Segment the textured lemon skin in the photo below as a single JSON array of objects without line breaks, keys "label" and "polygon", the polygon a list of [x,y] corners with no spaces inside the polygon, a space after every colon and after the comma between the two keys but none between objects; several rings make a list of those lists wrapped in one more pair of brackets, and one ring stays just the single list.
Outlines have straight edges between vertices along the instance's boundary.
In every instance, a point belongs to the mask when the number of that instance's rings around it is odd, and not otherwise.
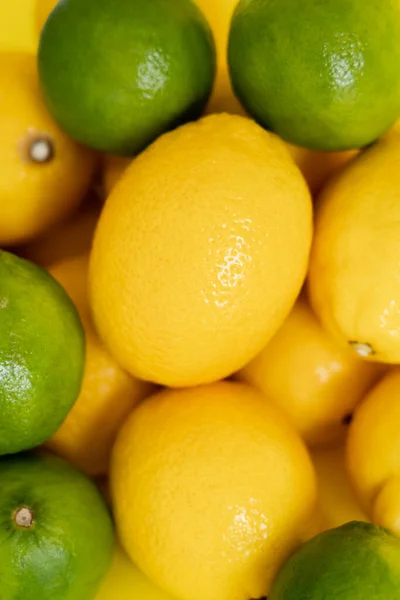
[{"label": "textured lemon skin", "polygon": [[306,272],[312,233],[312,211],[310,195],[304,180],[281,141],[247,118],[223,114],[210,116],[161,137],[132,163],[108,198],[96,232],[91,259],[91,303],[98,330],[113,354],[124,368],[141,379],[178,387],[206,383],[223,378],[240,368],[262,349],[289,312],[302,285]]},{"label": "textured lemon skin", "polygon": [[302,531],[314,508],[315,480],[310,458],[300,438],[281,414],[258,392],[241,383],[220,382],[186,390],[165,390],[146,400],[135,410],[122,428],[113,451],[111,474],[111,484],[116,520],[122,542],[131,557],[148,576],[174,596],[183,600],[247,600],[267,595],[270,583],[280,565],[300,542]]},{"label": "textured lemon skin", "polygon": [[320,198],[317,212],[314,239],[310,262],[309,281],[309,294],[312,306],[323,325],[344,344],[367,344],[372,351],[366,358],[378,361],[392,363],[400,362],[400,266],[397,250],[400,231],[400,215],[398,167],[400,158],[400,139],[398,133],[392,132],[349,164],[327,187]]}]

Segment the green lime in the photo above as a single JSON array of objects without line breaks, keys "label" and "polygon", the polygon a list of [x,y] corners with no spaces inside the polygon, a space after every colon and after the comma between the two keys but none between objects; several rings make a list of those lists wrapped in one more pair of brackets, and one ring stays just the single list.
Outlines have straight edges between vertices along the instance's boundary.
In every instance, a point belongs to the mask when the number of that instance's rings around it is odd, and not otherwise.
[{"label": "green lime", "polygon": [[358,522],[351,522],[338,528],[326,531],[307,542],[289,559],[280,572],[272,587],[268,600],[394,600],[400,598],[400,538],[386,530],[370,523]]},{"label": "green lime", "polygon": [[263,126],[274,131],[289,142],[317,150],[335,151],[363,147],[371,143],[390,128],[400,114],[400,3],[396,0],[251,0],[240,0],[233,17],[229,42],[229,67],[234,90],[246,108]]},{"label": "green lime", "polygon": [[39,51],[39,73],[45,100],[50,111],[57,122],[74,139],[95,149],[112,154],[131,155],[137,153],[167,129],[200,116],[211,92],[215,73],[215,47],[209,26],[197,5],[191,0],[62,0],[50,15],[41,35]]},{"label": "green lime", "polygon": [[68,414],[79,394],[84,369],[85,343],[83,329],[74,305],[61,286],[42,268],[5,251],[0,251],[0,455],[18,452],[41,444],[54,434]]},{"label": "green lime", "polygon": [[92,600],[101,580],[107,570],[111,560],[114,538],[112,521],[104,500],[94,483],[62,459],[51,454],[23,454],[0,458],[0,600]]}]

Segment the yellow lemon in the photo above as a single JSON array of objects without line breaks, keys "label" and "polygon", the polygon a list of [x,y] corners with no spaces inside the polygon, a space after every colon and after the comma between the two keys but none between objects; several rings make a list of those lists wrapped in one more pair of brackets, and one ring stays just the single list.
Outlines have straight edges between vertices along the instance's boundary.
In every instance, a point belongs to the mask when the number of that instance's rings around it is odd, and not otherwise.
[{"label": "yellow lemon", "polygon": [[400,181],[398,175],[398,167],[400,159],[400,136],[394,133],[386,137],[354,159],[326,189],[321,198],[317,214],[315,235],[310,265],[309,288],[311,303],[323,325],[343,343],[365,358],[383,362],[395,363],[400,361],[400,264],[397,251],[400,232]]},{"label": "yellow lemon", "polygon": [[147,399],[133,411],[120,432],[113,450],[110,478],[115,517],[123,545],[136,564],[154,581],[174,596],[183,600],[244,600],[266,596],[276,571],[301,540],[303,531],[313,511],[316,492],[314,474],[309,456],[299,436],[281,414],[261,393],[243,384],[231,382],[221,382],[184,390],[165,390]]},{"label": "yellow lemon", "polygon": [[53,121],[47,112],[41,98],[37,76],[35,57],[27,54],[17,53],[2,53],[0,57],[0,130],[1,134],[0,161],[2,166],[0,174],[0,245],[17,244],[37,236],[63,219],[76,208],[86,194],[90,184],[95,165],[94,155],[68,138]]},{"label": "yellow lemon", "polygon": [[85,201],[79,210],[63,222],[47,230],[43,235],[29,243],[19,249],[18,253],[36,263],[46,267],[63,260],[76,257],[89,252],[91,245],[96,225],[100,214],[101,204],[95,193],[91,192],[89,197]]},{"label": "yellow lemon", "polygon": [[86,359],[84,375],[81,391],[77,401],[60,428],[47,443],[48,447],[73,463],[90,475],[99,475],[107,472],[111,449],[118,430],[136,403],[153,391],[153,386],[135,379],[122,370],[101,343],[91,323],[87,292],[87,272],[88,260],[85,255],[77,258],[69,259],[57,264],[50,269],[51,274],[61,283],[76,305],[85,328],[86,338]]},{"label": "yellow lemon", "polygon": [[295,427],[308,444],[312,445],[329,443],[344,436],[347,429],[347,420],[357,404],[383,373],[384,366],[365,362],[347,347],[340,346],[322,328],[306,301],[301,298],[283,325],[262,352],[238,373],[237,377],[261,390],[270,400],[284,411]]},{"label": "yellow lemon", "polygon": [[338,527],[350,521],[369,521],[368,517],[362,509],[359,503],[351,484],[346,467],[346,449],[345,444],[341,443],[340,445],[316,450],[311,454],[317,477],[319,506],[321,517],[321,531],[333,528]]},{"label": "yellow lemon", "polygon": [[400,535],[400,406],[399,402],[400,390],[400,369],[396,368],[387,374],[370,392],[355,412],[349,432],[347,447],[347,463],[351,479],[359,498],[368,514],[377,524],[388,528]]},{"label": "yellow lemon", "polygon": [[14,0],[14,2],[0,2],[0,51],[10,51],[35,52],[37,43],[33,23],[33,18],[34,0]]},{"label": "yellow lemon", "polygon": [[103,580],[100,588],[94,600],[174,600],[171,596],[153,584],[133,563],[118,544],[115,549],[111,566],[107,574]]},{"label": "yellow lemon", "polygon": [[132,160],[131,158],[128,158],[111,155],[103,155],[102,174],[102,190],[106,198],[109,194],[119,180]]},{"label": "yellow lemon", "polygon": [[140,378],[175,387],[206,383],[223,378],[240,368],[259,352],[279,327],[289,312],[301,287],[306,272],[312,231],[310,195],[304,180],[281,141],[248,119],[224,114],[210,116],[161,137],[133,162],[107,200],[96,231],[91,259],[91,301],[97,326],[111,352],[125,369]]}]

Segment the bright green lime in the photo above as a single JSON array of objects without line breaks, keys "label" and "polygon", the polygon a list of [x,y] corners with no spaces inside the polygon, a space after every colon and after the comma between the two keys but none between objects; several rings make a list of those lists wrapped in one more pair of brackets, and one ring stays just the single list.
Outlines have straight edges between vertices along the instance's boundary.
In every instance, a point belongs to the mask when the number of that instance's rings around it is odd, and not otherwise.
[{"label": "bright green lime", "polygon": [[55,119],[70,136],[94,149],[114,154],[129,155],[137,153],[167,129],[200,116],[211,93],[215,71],[215,49],[211,32],[202,12],[192,0],[62,0],[51,14],[42,32],[39,51],[39,73],[45,100]]},{"label": "bright green lime", "polygon": [[276,132],[287,141],[316,150],[340,150],[363,147],[374,141],[394,123],[400,113],[400,1],[391,0],[240,0],[232,21],[229,44],[229,66],[234,89],[246,108],[263,126]]},{"label": "bright green lime", "polygon": [[340,527],[324,532],[304,544],[288,561],[284,566],[273,585],[267,600],[394,600],[400,598],[400,539],[386,530],[369,523],[352,522]]},{"label": "bright green lime", "polygon": [[104,501],[95,485],[86,477],[62,459],[44,454],[24,454],[0,458],[0,600],[92,600],[102,578],[110,565],[114,538],[112,521]]},{"label": "bright green lime", "polygon": [[42,443],[54,434],[71,409],[79,394],[84,368],[84,332],[74,305],[60,285],[43,269],[8,252],[0,251],[0,455],[26,450]]}]

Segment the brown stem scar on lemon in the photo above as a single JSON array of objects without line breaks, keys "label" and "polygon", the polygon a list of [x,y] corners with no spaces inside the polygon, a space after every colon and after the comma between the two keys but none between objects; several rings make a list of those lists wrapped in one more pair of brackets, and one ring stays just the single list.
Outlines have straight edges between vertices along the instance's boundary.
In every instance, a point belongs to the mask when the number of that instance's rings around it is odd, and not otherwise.
[{"label": "brown stem scar on lemon", "polygon": [[14,519],[17,526],[21,527],[30,528],[34,523],[34,517],[33,512],[30,508],[26,507],[21,507],[15,511],[14,515]]},{"label": "brown stem scar on lemon", "polygon": [[52,140],[48,137],[44,136],[39,136],[32,140],[29,145],[28,154],[29,160],[32,162],[41,164],[50,162],[54,156],[54,144]]},{"label": "brown stem scar on lemon", "polygon": [[366,357],[374,355],[376,353],[375,351],[370,344],[366,343],[362,343],[355,341],[350,341],[349,343],[350,345],[358,355],[362,357]]}]

